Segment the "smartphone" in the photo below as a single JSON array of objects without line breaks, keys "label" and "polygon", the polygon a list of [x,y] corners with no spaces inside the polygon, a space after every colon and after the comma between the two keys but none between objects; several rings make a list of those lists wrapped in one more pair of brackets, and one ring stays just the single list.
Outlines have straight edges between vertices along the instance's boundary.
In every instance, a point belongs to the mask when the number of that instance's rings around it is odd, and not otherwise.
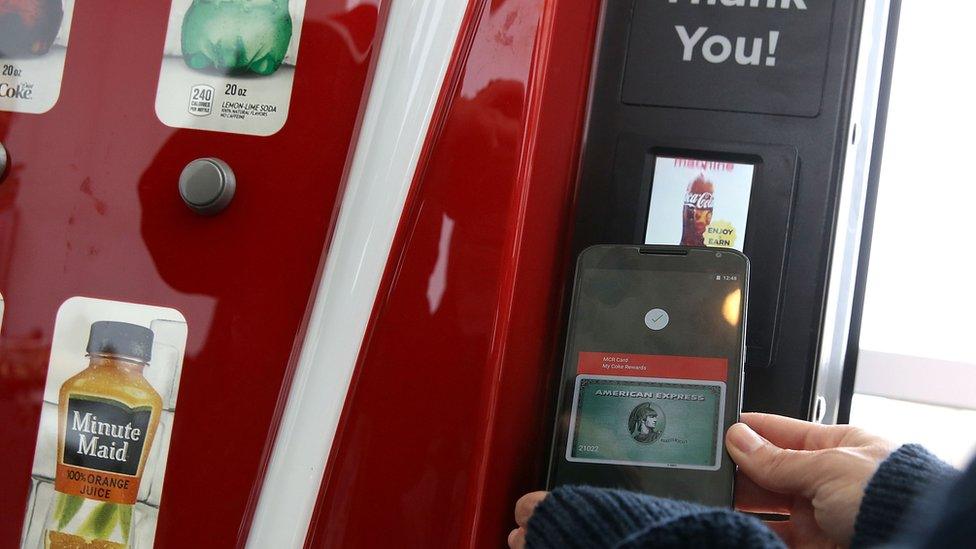
[{"label": "smartphone", "polygon": [[562,370],[548,480],[549,489],[567,483],[619,488],[670,498],[718,506],[732,506],[735,466],[724,447],[725,430],[738,420],[742,396],[745,321],[748,296],[749,263],[745,256],[735,250],[665,246],[601,245],[584,250],[578,260]]}]

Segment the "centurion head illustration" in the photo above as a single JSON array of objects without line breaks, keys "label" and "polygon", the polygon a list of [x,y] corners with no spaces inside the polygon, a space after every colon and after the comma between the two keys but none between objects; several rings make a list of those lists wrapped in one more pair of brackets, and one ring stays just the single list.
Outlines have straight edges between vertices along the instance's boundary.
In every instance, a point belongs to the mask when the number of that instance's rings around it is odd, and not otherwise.
[{"label": "centurion head illustration", "polygon": [[632,437],[638,442],[648,444],[655,442],[663,433],[665,426],[665,418],[663,412],[657,407],[649,402],[645,402],[636,406],[629,415],[628,422],[628,429]]}]

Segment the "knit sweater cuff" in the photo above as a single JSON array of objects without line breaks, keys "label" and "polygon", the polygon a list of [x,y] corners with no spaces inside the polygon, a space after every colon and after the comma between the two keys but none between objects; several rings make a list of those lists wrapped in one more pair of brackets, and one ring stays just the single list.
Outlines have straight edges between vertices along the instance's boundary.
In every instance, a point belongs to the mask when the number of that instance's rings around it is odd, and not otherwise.
[{"label": "knit sweater cuff", "polygon": [[694,539],[702,546],[722,548],[747,546],[756,548],[783,547],[777,538],[756,519],[725,509],[713,508],[624,491],[577,486],[564,486],[554,490],[536,508],[528,524],[526,537],[527,547],[531,549],[565,548],[572,549],[618,548],[654,546],[662,548],[687,546],[689,539]]},{"label": "knit sweater cuff", "polygon": [[[647,502],[639,500],[637,494],[616,490],[597,489],[583,486],[563,486],[555,489],[536,507],[528,524],[526,541],[527,547],[536,549],[553,547],[580,548],[610,547],[640,528],[648,521],[652,521],[675,512],[664,502],[659,503],[655,498]],[[679,503],[681,509],[688,508],[690,504]]]},{"label": "knit sweater cuff", "polygon": [[869,547],[889,542],[901,528],[908,512],[922,493],[952,478],[956,472],[952,467],[941,461],[919,445],[912,444],[901,447],[890,455],[880,466],[867,485],[856,521],[852,547]]}]

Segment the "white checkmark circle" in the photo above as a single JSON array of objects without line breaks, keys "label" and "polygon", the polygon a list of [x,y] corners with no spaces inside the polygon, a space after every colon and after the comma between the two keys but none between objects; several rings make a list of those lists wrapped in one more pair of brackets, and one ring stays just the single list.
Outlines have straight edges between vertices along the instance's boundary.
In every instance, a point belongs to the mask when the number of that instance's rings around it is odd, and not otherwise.
[{"label": "white checkmark circle", "polygon": [[647,312],[644,318],[645,325],[650,329],[654,331],[659,331],[665,328],[669,323],[670,319],[668,313],[662,309],[658,308],[654,308]]}]

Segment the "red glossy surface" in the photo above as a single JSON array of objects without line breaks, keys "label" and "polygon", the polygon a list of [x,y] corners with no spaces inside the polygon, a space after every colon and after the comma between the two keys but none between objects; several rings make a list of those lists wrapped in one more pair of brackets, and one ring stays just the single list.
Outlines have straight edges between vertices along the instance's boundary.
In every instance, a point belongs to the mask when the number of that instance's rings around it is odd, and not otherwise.
[{"label": "red glossy surface", "polygon": [[558,372],[552,358],[558,336],[561,300],[585,100],[599,3],[595,0],[513,0],[489,2],[476,0],[465,24],[430,131],[343,414],[307,544],[311,547],[500,547],[512,525],[512,507],[519,494],[540,487],[551,426],[549,387]]},{"label": "red glossy surface", "polygon": [[[3,419],[4,456],[0,476],[0,547],[15,547],[19,543],[55,311],[66,298],[78,295],[168,306],[180,310],[188,320],[189,338],[157,532],[157,547],[224,547],[244,541],[248,511],[256,496],[275,411],[336,206],[340,183],[367,76],[376,29],[379,0],[308,0],[288,124],[277,134],[264,138],[167,128],[157,120],[153,105],[170,2],[146,2],[124,7],[118,1],[86,0],[76,4],[60,101],[45,115],[0,114],[0,138],[13,159],[13,170],[0,185],[0,290],[7,304],[0,339],[0,415]],[[202,218],[188,211],[176,191],[179,172],[189,160],[211,155],[227,160],[238,176],[238,193],[229,208],[216,218]]]}]

